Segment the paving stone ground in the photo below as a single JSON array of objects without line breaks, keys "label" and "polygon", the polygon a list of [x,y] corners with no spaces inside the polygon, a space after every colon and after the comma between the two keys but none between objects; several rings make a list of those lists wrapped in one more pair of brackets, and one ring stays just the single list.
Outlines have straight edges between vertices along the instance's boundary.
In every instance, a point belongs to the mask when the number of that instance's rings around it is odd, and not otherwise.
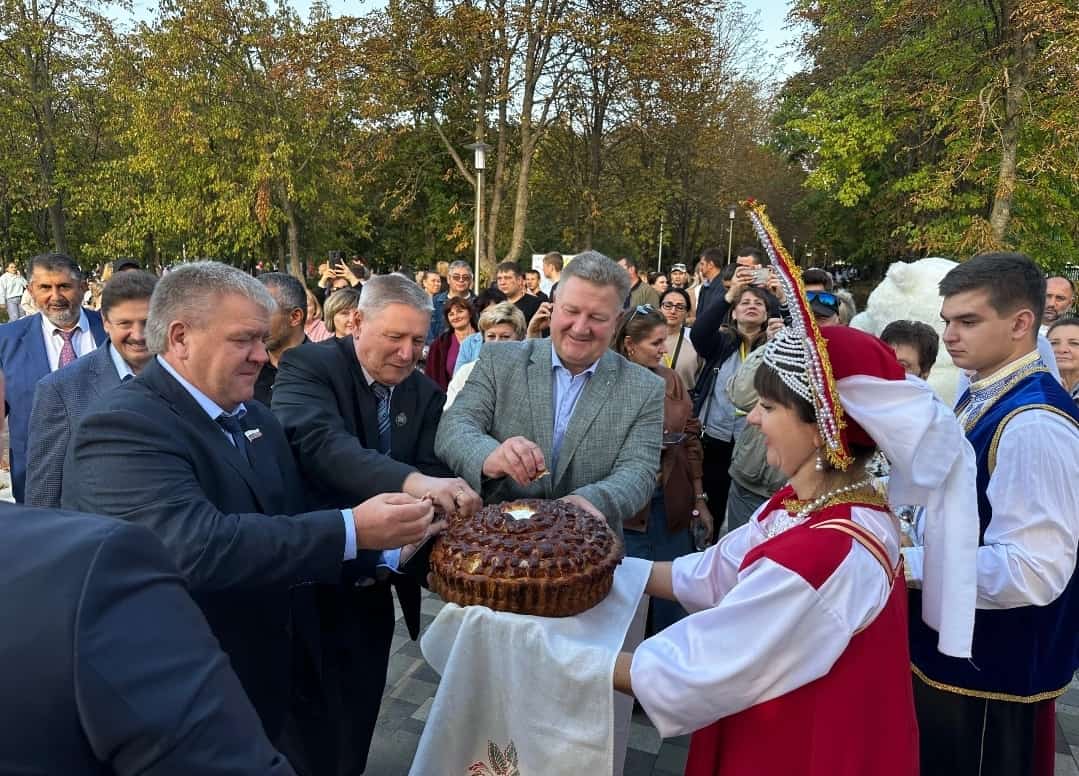
[{"label": "paving stone ground", "polygon": [[[405,776],[408,772],[438,685],[439,675],[424,661],[418,642],[410,642],[398,610],[398,628],[393,642],[387,686],[369,759],[367,776]],[[645,715],[638,711],[632,722],[624,776],[681,776],[688,750],[688,737],[662,740]],[[1057,754],[1055,776],[1079,776],[1079,678],[1058,702]],[[425,629],[442,606],[442,602],[425,591],[422,607],[422,624]],[[456,776],[452,774],[432,774],[429,776]]]}]

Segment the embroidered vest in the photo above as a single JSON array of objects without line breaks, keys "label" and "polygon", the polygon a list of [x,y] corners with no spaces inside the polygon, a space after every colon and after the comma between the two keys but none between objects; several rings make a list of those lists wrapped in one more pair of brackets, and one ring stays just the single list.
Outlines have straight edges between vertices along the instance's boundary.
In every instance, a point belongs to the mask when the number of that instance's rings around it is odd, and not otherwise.
[{"label": "embroidered vest", "polygon": [[[925,682],[938,689],[979,697],[1032,703],[1062,694],[1079,666],[1079,573],[1075,573],[1061,595],[1047,606],[1028,606],[1002,610],[976,610],[971,660],[951,658],[936,651],[937,634],[921,620],[921,591],[911,590],[910,598],[911,655],[915,673]],[[981,544],[993,511],[986,494],[990,477],[997,464],[997,447],[1007,423],[1019,413],[1034,409],[1048,410],[1070,419],[1079,427],[1079,409],[1048,371],[1043,368],[1031,371],[969,421],[967,436],[976,453],[977,463],[978,508]],[[969,397],[965,396],[959,405],[960,412]]]}]

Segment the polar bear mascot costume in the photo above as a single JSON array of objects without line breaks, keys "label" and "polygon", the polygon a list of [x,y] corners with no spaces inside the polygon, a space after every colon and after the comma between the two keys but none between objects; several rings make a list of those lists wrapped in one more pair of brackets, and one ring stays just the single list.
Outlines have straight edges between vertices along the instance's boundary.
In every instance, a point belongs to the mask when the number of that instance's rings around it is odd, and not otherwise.
[{"label": "polar bear mascot costume", "polygon": [[[940,313],[942,300],[938,289],[940,281],[958,262],[939,257],[929,257],[909,263],[899,262],[891,264],[883,280],[870,294],[865,310],[852,319],[850,326],[878,336],[890,322],[897,320],[910,320],[923,322],[932,326],[941,336],[944,326]],[[959,371],[954,365],[942,343],[928,382],[941,399],[950,406],[954,405],[959,381]]]}]

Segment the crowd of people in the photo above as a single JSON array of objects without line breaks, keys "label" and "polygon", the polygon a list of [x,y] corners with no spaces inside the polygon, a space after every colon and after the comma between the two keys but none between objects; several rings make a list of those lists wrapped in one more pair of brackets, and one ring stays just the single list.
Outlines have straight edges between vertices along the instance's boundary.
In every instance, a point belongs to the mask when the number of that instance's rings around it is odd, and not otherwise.
[{"label": "crowd of people", "polygon": [[[504,261],[478,295],[472,267],[461,260],[415,274],[373,275],[350,261],[323,265],[312,288],[285,272],[248,273],[210,260],[180,265],[160,277],[118,261],[92,300],[83,270],[66,254],[42,254],[0,276],[9,322],[0,326],[0,380],[5,379],[14,506],[0,506],[5,542],[1,694],[19,700],[0,709],[0,763],[31,772],[358,774],[364,771],[387,674],[397,600],[412,639],[420,632],[420,588],[427,576],[415,548],[443,527],[445,515],[517,498],[563,499],[604,518],[632,556],[652,561],[647,640],[615,661],[613,688],[634,695],[663,736],[694,733],[687,774],[1052,774],[1053,704],[1079,666],[1079,495],[1073,481],[1079,453],[1079,327],[1071,279],[1049,278],[1021,254],[986,254],[961,263],[941,282],[943,337],[925,321],[895,320],[877,338],[849,327],[855,300],[823,269],[796,270],[772,232],[758,221],[759,246],[701,252],[692,274],[683,262],[651,274],[633,257],[546,254],[539,272]],[[942,344],[969,382],[953,412],[925,384]],[[787,744],[768,743],[781,720]]]}]

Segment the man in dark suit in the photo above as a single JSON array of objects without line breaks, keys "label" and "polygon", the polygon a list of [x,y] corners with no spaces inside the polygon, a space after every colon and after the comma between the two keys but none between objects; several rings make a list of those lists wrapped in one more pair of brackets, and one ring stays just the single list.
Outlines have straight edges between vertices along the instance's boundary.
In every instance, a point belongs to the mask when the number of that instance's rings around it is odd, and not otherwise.
[{"label": "man in dark suit", "polygon": [[74,260],[63,254],[42,254],[32,258],[29,263],[30,282],[28,288],[40,312],[0,326],[0,366],[8,375],[8,394],[11,478],[15,500],[21,503],[25,497],[28,427],[36,384],[44,376],[95,350],[106,338],[100,315],[81,306],[86,287],[83,273]]},{"label": "man in dark suit", "polygon": [[[447,512],[470,513],[481,506],[478,495],[461,479],[451,477],[432,451],[444,397],[435,384],[415,369],[429,326],[432,302],[420,287],[401,275],[387,275],[368,280],[356,314],[353,336],[294,348],[282,357],[274,390],[273,411],[282,422],[312,495],[318,504],[350,503],[386,491],[400,490],[419,498],[428,494]],[[305,742],[303,754],[288,750],[299,770],[316,774],[362,774],[384,686],[395,616],[389,582],[369,579],[361,569],[347,569],[340,585],[318,590],[323,634],[323,685],[329,718],[314,716],[295,720]],[[393,577],[412,638],[419,630],[419,587],[409,578]]]},{"label": "man in dark suit", "polygon": [[[267,741],[253,708],[159,541],[146,529],[106,518],[0,504],[0,532],[4,537],[0,582],[5,594],[0,601],[0,697],[19,700],[0,705],[0,772],[172,775],[249,774],[253,776],[293,776],[293,768]],[[0,371],[0,408],[4,403],[4,375]]]},{"label": "man in dark suit", "polygon": [[[372,577],[383,550],[423,539],[431,525],[431,502],[399,494],[377,497],[351,509],[329,508],[307,514],[303,486],[281,428],[267,408],[251,399],[255,378],[267,357],[264,345],[274,301],[260,282],[236,269],[212,261],[182,265],[159,281],[152,298],[147,326],[147,345],[156,356],[134,380],[121,384],[94,404],[73,433],[64,468],[63,507],[120,517],[150,527],[166,546],[230,660],[272,740],[280,734],[289,703],[292,673],[311,669],[311,663],[292,663],[289,588],[309,582],[336,582],[344,560],[353,560]],[[304,650],[316,655],[318,634],[313,612],[297,611],[292,630]]]},{"label": "man in dark suit", "polygon": [[101,297],[101,313],[108,341],[92,353],[41,379],[36,388],[29,427],[25,502],[30,506],[60,508],[61,490],[63,466],[71,431],[91,403],[124,380],[133,378],[152,357],[144,339],[150,299],[156,280],[156,276],[137,270],[129,270],[113,276],[104,286]]}]

